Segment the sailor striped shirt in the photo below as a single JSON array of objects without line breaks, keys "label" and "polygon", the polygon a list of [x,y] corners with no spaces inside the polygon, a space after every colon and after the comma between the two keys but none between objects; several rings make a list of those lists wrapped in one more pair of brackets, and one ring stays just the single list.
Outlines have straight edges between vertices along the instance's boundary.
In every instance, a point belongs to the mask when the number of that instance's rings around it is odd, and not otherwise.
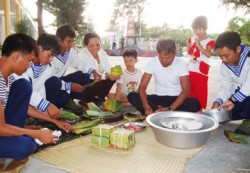
[{"label": "sailor striped shirt", "polygon": [[59,54],[55,56],[55,57],[59,60],[65,65],[68,59],[69,55],[70,52],[68,51],[63,54]]},{"label": "sailor striped shirt", "polygon": [[30,67],[31,67],[33,72],[34,78],[38,78],[43,72],[46,68],[48,66],[46,65],[41,65],[43,64],[35,65],[32,63],[34,62],[30,62]]},{"label": "sailor striped shirt", "polygon": [[13,75],[8,76],[7,82],[7,86],[6,83],[6,81],[4,80],[2,72],[0,70],[0,99],[2,102],[4,110],[7,104],[9,94],[9,90],[14,81],[15,81]]},{"label": "sailor striped shirt", "polygon": [[215,102],[219,103],[219,105],[226,101],[232,96],[237,102],[241,102],[247,99],[245,98],[250,96],[250,58],[248,57],[250,53],[250,48],[245,46],[246,45],[241,45],[241,49],[240,60],[239,65],[227,65],[223,63],[221,67],[221,89]]}]

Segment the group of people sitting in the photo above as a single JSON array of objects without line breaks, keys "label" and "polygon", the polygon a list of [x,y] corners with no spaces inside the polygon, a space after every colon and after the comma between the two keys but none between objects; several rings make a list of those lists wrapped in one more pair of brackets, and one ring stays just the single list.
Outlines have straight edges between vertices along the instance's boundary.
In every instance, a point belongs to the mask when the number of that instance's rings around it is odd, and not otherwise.
[{"label": "group of people sitting", "polygon": [[[0,170],[4,169],[6,171],[11,169],[24,160],[37,149],[37,145],[34,139],[39,139],[43,144],[55,143],[55,137],[50,129],[36,130],[24,127],[27,116],[53,123],[59,128],[67,132],[73,131],[72,126],[67,122],[60,120],[61,114],[60,108],[68,109],[73,112],[78,113],[82,111],[81,107],[75,105],[74,99],[80,100],[82,104],[95,100],[104,100],[115,82],[121,76],[114,76],[110,74],[111,68],[108,57],[105,51],[101,49],[100,37],[94,33],[89,33],[85,35],[84,40],[85,48],[78,53],[73,49],[73,43],[76,36],[74,28],[70,25],[66,24],[58,28],[55,35],[45,33],[40,35],[37,41],[30,37],[24,34],[13,34],[7,37],[2,46],[2,56],[0,60],[0,107],[1,111],[0,120],[0,158],[11,158],[14,160],[9,164],[4,166],[0,164]],[[94,81],[94,86],[86,88],[84,86]],[[69,67],[76,71],[68,73]]]},{"label": "group of people sitting", "polygon": [[[133,49],[128,49],[123,52],[124,63],[126,67],[123,71],[123,75],[116,76],[111,74],[111,68],[108,56],[105,51],[101,49],[100,37],[94,33],[87,33],[84,37],[84,43],[85,47],[78,53],[73,49],[73,43],[76,36],[74,28],[70,25],[63,25],[58,28],[55,35],[45,33],[39,36],[37,41],[24,34],[14,34],[7,37],[4,42],[2,48],[2,55],[0,62],[0,158],[12,158],[13,160],[6,166],[0,164],[0,170],[10,170],[25,159],[37,149],[37,145],[34,139],[39,139],[43,144],[55,143],[55,137],[50,129],[40,130],[24,128],[25,122],[27,115],[39,119],[53,123],[61,129],[67,132],[72,131],[72,127],[69,123],[60,120],[61,115],[60,108],[71,109],[73,104],[75,106],[74,98],[78,100],[83,104],[96,100],[104,101],[106,97],[113,98],[133,106],[146,116],[154,112],[165,111],[180,111],[197,112],[201,110],[201,105],[199,99],[190,96],[190,83],[188,65],[183,61],[175,56],[176,52],[176,48],[174,40],[170,39],[163,39],[159,40],[156,46],[158,56],[151,59],[144,71],[144,72],[134,67],[137,60],[137,51]],[[233,119],[244,119],[250,117],[250,101],[249,97],[250,93],[250,59],[246,57],[249,56],[250,48],[242,45],[239,35],[234,32],[226,32],[219,35],[215,43],[215,50],[222,60],[221,73],[221,80],[222,86],[218,97],[213,104],[212,108],[220,108],[227,105],[233,114]],[[147,87],[152,77],[154,77],[155,83],[155,94],[151,95],[147,95]],[[110,93],[111,88],[115,83],[117,84],[116,93]],[[95,82],[93,86],[86,88],[83,86]],[[77,107],[74,111],[81,109]],[[71,69],[69,74],[69,66]]]}]

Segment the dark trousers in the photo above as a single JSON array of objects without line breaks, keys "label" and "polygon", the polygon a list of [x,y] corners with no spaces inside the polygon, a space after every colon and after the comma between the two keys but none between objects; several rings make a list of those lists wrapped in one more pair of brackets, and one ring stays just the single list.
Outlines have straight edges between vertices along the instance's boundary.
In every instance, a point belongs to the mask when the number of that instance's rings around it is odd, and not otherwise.
[{"label": "dark trousers", "polygon": [[[24,126],[25,121],[27,117],[27,113],[31,95],[32,91],[32,86],[30,82],[24,79],[19,79],[13,83],[10,89],[8,101],[6,107],[4,111],[6,124],[8,124],[16,126],[23,128]],[[24,135],[25,136],[0,137],[0,158],[13,158],[17,160],[20,160],[28,156],[33,153],[36,149],[37,148],[37,144],[35,143],[34,139],[28,136]]]},{"label": "dark trousers", "polygon": [[234,108],[232,110],[232,116],[233,120],[248,119],[250,119],[250,97],[247,97],[244,101],[240,103],[236,103]]},{"label": "dark trousers", "polygon": [[[85,95],[83,99],[84,102],[88,102],[92,101],[97,95],[100,99],[105,99],[105,98],[108,94],[115,82],[116,81],[112,81],[108,79],[104,80],[102,80],[98,82],[93,86],[86,89],[84,92]],[[93,80],[89,81],[92,82],[93,82]]]},{"label": "dark trousers", "polygon": [[68,92],[64,90],[61,90],[62,85],[61,80],[60,78],[54,76],[50,78],[45,82],[46,95],[46,99],[52,103],[53,104],[60,109],[61,108],[67,103],[70,97]]},{"label": "dark trousers", "polygon": [[[148,104],[149,104],[153,111],[154,113],[159,107],[160,106],[165,107],[169,107],[177,98],[177,96],[163,96],[151,95],[147,95]],[[195,98],[187,98],[184,103],[177,109],[175,110],[179,111],[196,112],[200,110],[200,105],[199,101]],[[131,92],[127,97],[129,102],[144,115],[144,109],[140,98],[139,93],[133,92]]]},{"label": "dark trousers", "polygon": [[[77,71],[77,72],[72,73],[66,76],[61,77],[61,81],[62,80],[66,82],[70,82],[77,83],[83,86],[89,83],[90,81],[90,77],[88,73],[82,73],[81,71]],[[84,91],[80,93],[78,92],[71,91],[70,94],[70,98],[74,99],[78,99],[81,100],[85,97],[85,93]]]}]

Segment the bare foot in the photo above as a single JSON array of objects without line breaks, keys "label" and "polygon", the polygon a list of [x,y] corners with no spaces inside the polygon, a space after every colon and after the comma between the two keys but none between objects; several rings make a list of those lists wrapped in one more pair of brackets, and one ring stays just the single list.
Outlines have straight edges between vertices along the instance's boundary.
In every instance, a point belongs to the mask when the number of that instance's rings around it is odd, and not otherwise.
[{"label": "bare foot", "polygon": [[6,171],[10,171],[16,169],[21,172],[21,169],[22,171],[24,167],[27,162],[28,162],[29,158],[30,157],[27,157],[21,160],[17,160],[13,159],[7,166],[3,171],[5,172]]}]

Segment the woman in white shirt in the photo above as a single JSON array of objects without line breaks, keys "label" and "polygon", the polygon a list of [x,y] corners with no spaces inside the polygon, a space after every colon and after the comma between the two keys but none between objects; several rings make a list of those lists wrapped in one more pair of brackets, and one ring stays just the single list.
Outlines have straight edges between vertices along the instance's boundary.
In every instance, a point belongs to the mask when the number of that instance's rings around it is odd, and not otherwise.
[{"label": "woman in white shirt", "polygon": [[[84,38],[84,42],[85,48],[81,49],[79,53],[79,57],[83,58],[86,67],[94,69],[101,75],[101,78],[94,86],[90,87],[85,90],[85,94],[83,102],[89,102],[93,100],[94,99],[99,99],[104,100],[107,95],[112,87],[116,80],[120,78],[120,76],[115,76],[111,75],[111,68],[107,53],[103,50],[102,51],[101,46],[100,37],[95,33],[87,33]],[[89,82],[94,82],[94,77],[90,76],[91,81]]]}]

